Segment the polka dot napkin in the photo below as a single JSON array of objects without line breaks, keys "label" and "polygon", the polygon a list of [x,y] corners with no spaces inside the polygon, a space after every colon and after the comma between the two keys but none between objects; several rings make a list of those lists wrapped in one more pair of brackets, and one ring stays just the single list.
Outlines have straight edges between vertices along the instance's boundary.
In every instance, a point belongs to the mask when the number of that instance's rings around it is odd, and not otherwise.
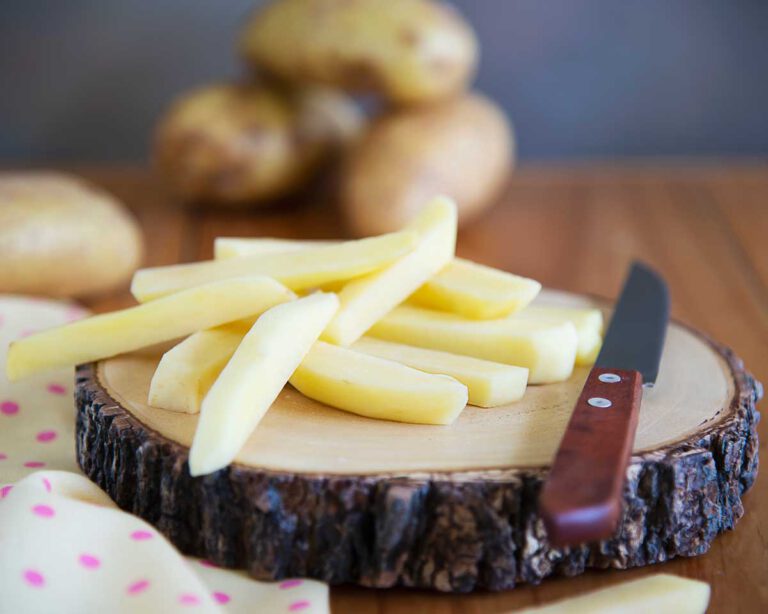
[{"label": "polka dot napkin", "polygon": [[163,536],[142,520],[118,509],[108,496],[80,473],[75,460],[74,441],[73,370],[63,369],[10,384],[4,376],[6,347],[14,339],[85,316],[83,309],[60,302],[0,295],[0,612],[51,613],[193,612],[328,613],[328,587],[321,582],[293,579],[278,583],[262,583],[251,580],[243,573],[218,568],[207,562],[183,557]]}]

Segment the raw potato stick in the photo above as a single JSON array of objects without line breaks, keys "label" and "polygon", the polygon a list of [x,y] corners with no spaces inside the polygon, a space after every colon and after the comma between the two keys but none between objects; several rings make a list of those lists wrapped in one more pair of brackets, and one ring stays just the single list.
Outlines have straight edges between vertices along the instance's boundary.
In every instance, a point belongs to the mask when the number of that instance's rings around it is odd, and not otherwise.
[{"label": "raw potato stick", "polygon": [[251,316],[256,316],[273,306],[294,299],[296,295],[273,279],[260,276],[220,281],[194,288],[145,304],[110,313],[95,316],[35,334],[12,343],[9,348],[6,367],[8,378],[13,381],[34,373],[54,368],[91,362],[185,336],[195,332]]},{"label": "raw potato stick", "polygon": [[311,248],[337,244],[339,241],[327,240],[302,240],[282,239],[267,237],[254,238],[236,237],[216,237],[214,241],[214,259],[219,260],[271,253],[284,253],[303,250]]},{"label": "raw potato stick", "polygon": [[163,354],[151,381],[148,399],[149,405],[167,410],[193,414],[199,413],[202,400],[252,325],[254,320],[236,322],[211,329],[195,333]]},{"label": "raw potato stick", "polygon": [[397,362],[428,373],[449,375],[468,387],[469,404],[482,407],[493,407],[513,402],[522,398],[525,392],[529,371],[525,368],[493,362],[466,356],[383,341],[368,337],[364,337],[351,346],[353,350]]},{"label": "raw potato stick", "polygon": [[544,305],[531,305],[509,317],[541,322],[561,322],[570,321],[575,326],[578,336],[578,345],[576,357],[576,366],[589,366],[594,363],[602,345],[603,319],[602,310],[595,308],[579,308],[559,307]]},{"label": "raw potato stick", "polygon": [[323,335],[324,340],[346,347],[354,342],[387,313],[403,301],[449,262],[454,256],[457,227],[457,208],[453,201],[445,197],[437,197],[406,227],[419,235],[419,243],[415,249],[383,270],[346,284],[339,293],[341,307]]},{"label": "raw potato stick", "polygon": [[199,420],[190,452],[189,465],[192,477],[207,474],[223,468],[232,462],[243,445],[276,398],[289,378],[306,355],[338,308],[338,299],[334,294],[316,293],[287,304],[279,305],[263,314],[245,336],[235,352],[203,400]]},{"label": "raw potato stick", "polygon": [[371,328],[369,334],[374,337],[405,344],[459,354],[522,367],[529,369],[529,383],[538,384],[564,381],[572,375],[578,341],[576,330],[571,322],[537,322],[511,319],[483,320],[468,320],[453,314],[404,305],[391,311]]},{"label": "raw potato stick", "polygon": [[290,383],[305,396],[337,408],[370,418],[420,424],[447,425],[453,423],[466,405],[468,397],[467,387],[449,376],[429,374],[403,365],[399,363],[360,353],[350,349],[322,342],[317,342],[290,379]]},{"label": "raw potato stick", "polygon": [[[534,299],[541,289],[539,282],[460,258],[455,258],[423,285],[409,298],[408,302],[426,307],[453,312],[470,318],[487,319],[502,317],[524,308]],[[300,251],[330,243],[329,241],[297,240],[266,238],[216,237],[214,244],[214,256],[217,260],[258,254]]]},{"label": "raw potato stick", "polygon": [[227,260],[209,261],[143,269],[134,274],[131,291],[138,302],[144,302],[188,288],[218,280],[254,275],[264,275],[273,278],[295,291],[315,288],[327,283],[361,276],[382,268],[411,251],[416,245],[417,235],[408,230],[375,237],[323,246],[299,252],[263,254]]},{"label": "raw potato stick", "polygon": [[667,574],[658,574],[627,582],[542,606],[519,610],[516,614],[700,614],[705,614],[709,602],[710,594],[710,586],[704,582]]},{"label": "raw potato stick", "polygon": [[539,282],[459,258],[455,259],[410,297],[409,302],[428,308],[452,312],[469,318],[490,319],[505,316],[524,308],[536,297],[541,289]]}]

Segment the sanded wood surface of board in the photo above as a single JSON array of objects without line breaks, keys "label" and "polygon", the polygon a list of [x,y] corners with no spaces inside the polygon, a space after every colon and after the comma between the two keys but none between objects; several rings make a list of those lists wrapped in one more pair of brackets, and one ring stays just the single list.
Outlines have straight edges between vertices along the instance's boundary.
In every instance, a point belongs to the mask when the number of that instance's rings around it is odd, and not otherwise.
[{"label": "sanded wood surface of board", "polygon": [[[459,233],[458,255],[539,280],[546,286],[589,295],[615,297],[629,262],[640,257],[662,273],[671,288],[673,317],[734,350],[758,381],[768,381],[768,285],[765,235],[768,225],[768,165],[694,166],[672,164],[524,168],[515,173],[500,204]],[[416,612],[506,612],[661,571],[705,580],[712,585],[711,612],[759,612],[768,602],[768,488],[763,474],[743,497],[744,514],[735,527],[714,540],[708,553],[627,571],[591,571],[574,578],[547,579],[537,586],[522,584],[510,591],[461,595],[402,589],[377,590],[349,587],[332,589],[332,607],[339,612],[381,613]],[[321,239],[338,237],[343,227],[334,209],[318,197],[305,206],[296,204],[250,214],[183,208],[172,200],[147,171],[132,168],[72,169],[113,192],[134,210],[147,236],[147,265],[169,264],[211,257],[215,236],[265,236]],[[127,291],[107,299],[90,303],[100,312],[132,303]],[[764,452],[766,422],[758,425]]]}]

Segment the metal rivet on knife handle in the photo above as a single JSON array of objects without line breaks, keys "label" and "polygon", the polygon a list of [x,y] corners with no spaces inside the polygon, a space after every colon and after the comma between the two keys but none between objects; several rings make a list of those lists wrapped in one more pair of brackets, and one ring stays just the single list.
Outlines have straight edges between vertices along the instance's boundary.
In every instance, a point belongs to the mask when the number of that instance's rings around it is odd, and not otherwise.
[{"label": "metal rivet on knife handle", "polygon": [[616,383],[621,381],[621,377],[614,373],[604,373],[599,376],[599,381],[606,383]]},{"label": "metal rivet on knife handle", "polygon": [[606,398],[598,397],[593,397],[588,400],[588,405],[599,408],[607,408],[612,406],[612,402]]}]

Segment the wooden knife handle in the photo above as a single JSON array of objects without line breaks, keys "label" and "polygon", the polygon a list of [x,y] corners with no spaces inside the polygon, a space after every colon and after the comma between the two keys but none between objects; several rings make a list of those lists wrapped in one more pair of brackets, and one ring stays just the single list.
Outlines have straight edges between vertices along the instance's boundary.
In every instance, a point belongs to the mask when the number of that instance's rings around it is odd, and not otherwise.
[{"label": "wooden knife handle", "polygon": [[557,547],[610,538],[614,534],[619,518],[626,469],[634,440],[642,394],[642,378],[639,372],[615,369],[593,368],[589,375],[570,419],[539,500],[540,508],[550,542]]}]

